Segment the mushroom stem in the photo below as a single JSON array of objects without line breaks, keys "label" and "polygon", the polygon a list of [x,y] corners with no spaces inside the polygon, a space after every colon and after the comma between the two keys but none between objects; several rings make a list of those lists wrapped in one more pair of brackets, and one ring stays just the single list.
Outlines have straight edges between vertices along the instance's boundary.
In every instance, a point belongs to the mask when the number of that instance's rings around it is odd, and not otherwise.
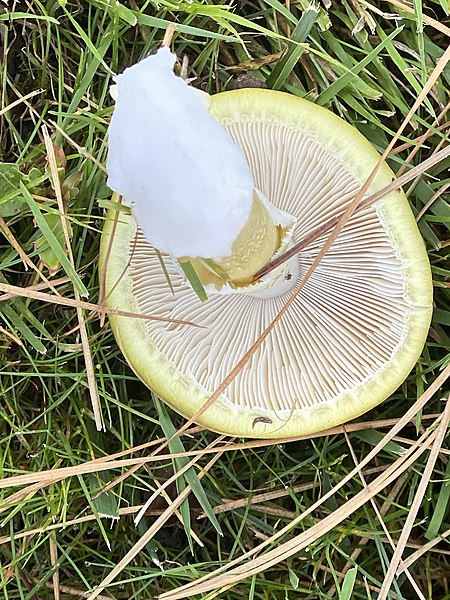
[{"label": "mushroom stem", "polygon": [[255,274],[271,259],[280,246],[282,233],[281,225],[276,224],[267,206],[256,191],[253,194],[251,210],[248,218],[232,245],[232,253],[228,256],[213,259],[189,258],[203,284],[207,285],[211,284],[220,288],[226,282],[234,286],[245,286],[252,282]]},{"label": "mushroom stem", "polygon": [[180,261],[190,260],[208,295],[221,294],[219,295],[242,294],[262,298],[273,298],[281,295],[293,288],[300,276],[299,263],[296,255],[285,261],[266,276],[256,279],[256,275],[261,269],[260,265],[268,260],[272,263],[292,246],[294,240],[293,236],[296,225],[295,217],[274,207],[261,192],[255,190],[249,217],[233,243],[231,255],[217,259],[183,257]]}]

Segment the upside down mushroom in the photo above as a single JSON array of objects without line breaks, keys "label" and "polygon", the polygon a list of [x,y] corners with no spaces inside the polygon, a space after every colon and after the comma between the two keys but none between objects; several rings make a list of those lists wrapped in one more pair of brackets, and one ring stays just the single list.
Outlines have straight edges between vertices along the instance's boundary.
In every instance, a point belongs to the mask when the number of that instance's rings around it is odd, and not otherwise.
[{"label": "upside down mushroom", "polygon": [[[210,96],[191,87],[173,73],[175,57],[166,47],[117,76],[116,104],[109,131],[108,184],[132,208],[131,214],[110,212],[102,234],[101,266],[105,266],[106,304],[111,308],[167,319],[191,321],[202,327],[110,315],[115,337],[134,372],[161,398],[187,418],[195,414],[280,311],[326,241],[325,234],[260,279],[252,278],[265,264],[347,208],[379,160],[379,154],[357,130],[326,109],[284,93],[260,89],[243,89]],[[276,438],[310,434],[355,418],[385,400],[403,382],[421,354],[430,323],[432,307],[431,273],[425,247],[403,191],[394,191],[355,212],[290,307],[252,358],[217,400],[197,420],[209,429],[236,436]],[[208,295],[202,303],[180,265],[189,260]],[[384,163],[366,193],[371,195],[390,183],[394,174]]]}]

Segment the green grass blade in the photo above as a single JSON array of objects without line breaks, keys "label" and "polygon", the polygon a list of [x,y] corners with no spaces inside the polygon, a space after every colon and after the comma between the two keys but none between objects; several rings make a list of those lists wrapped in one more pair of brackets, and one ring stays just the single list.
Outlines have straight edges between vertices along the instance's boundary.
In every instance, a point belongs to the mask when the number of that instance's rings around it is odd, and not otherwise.
[{"label": "green grass blade", "polygon": [[241,26],[250,30],[256,31],[268,36],[270,38],[287,39],[281,35],[246,18],[238,14],[225,9],[224,7],[214,6],[205,6],[197,5],[196,10],[197,14],[210,17],[210,18],[218,20],[223,19],[223,21],[228,22],[228,21]]},{"label": "green grass blade", "polygon": [[99,50],[92,41],[81,26],[78,23],[67,9],[63,7],[64,12],[81,38],[97,61],[111,74],[115,74],[110,68],[108,64],[103,60],[104,52]]},{"label": "green grass blade", "polygon": [[75,269],[67,257],[65,249],[61,246],[46,220],[38,205],[22,182],[19,183],[23,194],[32,212],[37,224],[46,240],[65,272],[71,279],[73,284],[81,296],[86,297],[89,295],[88,291],[82,282]]},{"label": "green grass blade", "polygon": [[[79,106],[81,102],[98,71],[99,65],[104,63],[103,58],[110,47],[114,39],[111,32],[107,32],[102,37],[101,41],[96,49],[95,55],[83,71],[81,78],[74,92],[71,97],[69,107],[66,115],[60,127],[64,130],[69,124],[72,119],[72,116],[76,114]],[[56,143],[61,143],[61,137],[59,133],[55,138]],[[108,73],[110,70],[108,67]]]},{"label": "green grass blade", "polygon": [[168,285],[171,291],[172,295],[176,295],[175,294],[172,282],[166,266],[165,263],[164,259],[160,251],[156,249],[155,250],[156,254],[159,261]]},{"label": "green grass blade", "polygon": [[318,96],[316,102],[321,105],[326,105],[346,86],[351,83],[352,79],[374,60],[374,58],[404,29],[401,27],[396,29],[388,36],[362,60],[349,70],[350,71],[340,77]]},{"label": "green grass blade", "polygon": [[440,5],[441,7],[444,11],[447,16],[450,14],[450,7],[449,0],[439,0]]},{"label": "green grass blade", "polygon": [[[421,92],[422,86],[414,76],[411,67],[401,55],[393,44],[387,44],[386,49],[399,70],[400,70],[418,96]],[[434,110],[429,98],[425,98],[424,103],[430,112],[430,114],[434,116]],[[387,40],[385,32],[381,28],[377,28],[377,32],[383,42]]]},{"label": "green grass blade", "polygon": [[17,311],[23,319],[26,319],[41,335],[49,340],[53,341],[53,339],[48,331],[42,322],[40,321],[20,298],[14,298],[11,303],[11,305],[14,305]]},{"label": "green grass blade", "polygon": [[450,505],[450,463],[448,461],[444,477],[438,497],[432,514],[431,520],[425,534],[426,539],[431,540],[437,537],[441,528],[443,522],[448,519],[448,512]]},{"label": "green grass blade", "polygon": [[100,517],[104,517],[115,520],[119,520],[119,510],[117,500],[112,490],[102,493],[97,497],[95,497],[99,490],[103,487],[108,484],[111,478],[109,475],[109,471],[105,471],[97,474],[92,474],[88,476],[88,485],[91,492],[94,496],[92,503]]},{"label": "green grass blade", "polygon": [[357,568],[350,568],[346,574],[343,582],[341,592],[339,596],[339,600],[352,600],[354,587],[356,580],[357,572]]},{"label": "green grass blade", "polygon": [[295,26],[298,22],[298,20],[287,7],[277,0],[265,0],[265,3],[270,6],[276,11],[286,18],[286,20],[290,22]]},{"label": "green grass blade", "polygon": [[132,10],[117,0],[113,3],[109,2],[107,7],[113,8],[114,14],[131,26],[133,27],[137,24],[137,20],[136,16]]},{"label": "green grass blade", "polygon": [[289,45],[289,49],[286,55],[275,67],[266,82],[269,88],[280,90],[282,88],[286,80],[289,76],[292,70],[307,47],[304,43],[308,36],[316,20],[319,13],[318,8],[311,6],[309,9],[305,10],[301,18],[293,31],[291,41]]},{"label": "green grass blade", "polygon": [[59,21],[55,18],[45,15],[37,15],[28,13],[20,12],[7,12],[0,14],[0,21],[25,20],[39,20],[46,21],[50,23],[59,24]]},{"label": "green grass blade", "polygon": [[[372,430],[361,431],[354,434],[356,438],[364,441],[372,446],[376,446],[383,437],[383,434],[377,430],[371,429]],[[404,454],[405,448],[399,444],[392,441],[385,445],[384,450],[391,453],[395,456],[400,456]]]},{"label": "green grass blade", "polygon": [[[235,37],[230,35],[222,34],[196,27],[179,23],[176,23],[176,30],[184,34],[191,35],[195,37],[199,37],[217,39],[227,41],[237,41]],[[160,29],[165,30],[172,21],[140,13],[134,13],[138,24]]]},{"label": "green grass blade", "polygon": [[190,284],[197,295],[202,302],[207,300],[207,295],[202,283],[195,270],[195,269],[190,261],[179,261],[179,263]]},{"label": "green grass blade", "polygon": [[27,340],[33,348],[42,354],[46,354],[46,348],[25,323],[21,317],[15,311],[12,307],[7,305],[3,302],[0,307],[0,311],[7,321],[9,321],[16,329],[16,335],[19,339],[23,338]]},{"label": "green grass blade", "polygon": [[[190,485],[195,496],[211,522],[218,533],[222,534],[221,528],[213,511],[207,496],[194,468],[190,468],[183,476],[188,484]],[[176,433],[176,429],[173,424],[166,408],[156,397],[155,401],[161,425],[166,436],[170,438]],[[169,445],[171,453],[181,453],[185,452],[184,445],[179,437],[175,437]],[[188,462],[188,458],[178,458],[174,460],[176,469],[178,470],[184,467]]]},{"label": "green grass blade", "polygon": [[[450,326],[450,311],[447,311],[443,309],[437,308],[436,308],[433,313],[433,320],[437,323],[448,326]],[[433,272],[435,272],[435,269],[433,269]]]}]

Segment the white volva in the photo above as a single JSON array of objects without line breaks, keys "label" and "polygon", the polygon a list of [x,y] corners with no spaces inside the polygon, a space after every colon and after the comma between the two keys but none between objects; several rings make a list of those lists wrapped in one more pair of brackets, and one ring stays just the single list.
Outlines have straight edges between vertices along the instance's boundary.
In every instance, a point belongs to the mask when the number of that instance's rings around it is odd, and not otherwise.
[{"label": "white volva", "polygon": [[233,242],[249,218],[254,186],[253,179],[242,151],[232,140],[229,134],[208,112],[209,96],[190,87],[172,71],[177,57],[165,46],[154,55],[129,68],[115,78],[118,95],[109,130],[108,186],[123,196],[125,203],[131,205],[136,219],[149,242],[160,250],[176,256],[197,256],[213,258],[230,255]]}]

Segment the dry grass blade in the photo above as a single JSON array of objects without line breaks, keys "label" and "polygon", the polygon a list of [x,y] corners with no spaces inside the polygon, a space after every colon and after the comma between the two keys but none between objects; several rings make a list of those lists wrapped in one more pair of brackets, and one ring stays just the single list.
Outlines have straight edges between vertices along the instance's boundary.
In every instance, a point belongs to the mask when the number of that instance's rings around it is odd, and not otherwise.
[{"label": "dry grass blade", "polygon": [[[72,476],[76,476],[117,467],[127,466],[131,464],[136,467],[137,460],[139,467],[147,461],[153,461],[159,459],[154,457],[134,459],[129,459],[126,465],[114,462],[116,459],[148,448],[160,444],[161,440],[157,439],[116,453],[92,460],[78,466],[59,469],[55,468],[44,471],[34,474],[30,474],[15,476],[8,479],[4,478],[0,480],[0,489],[5,488],[16,487],[22,485],[30,485],[27,489],[17,492],[17,495],[9,496],[8,502],[17,501],[23,498],[26,494],[35,492],[34,486],[28,484],[37,484],[36,490],[52,483]],[[204,429],[198,426],[187,431],[186,434],[193,435]],[[164,457],[166,458],[179,457],[176,455]]]},{"label": "dry grass blade", "polygon": [[0,291],[10,295],[12,297],[19,296],[70,307],[84,309],[95,312],[100,314],[104,311],[109,314],[147,320],[155,320],[170,323],[201,327],[201,326],[190,321],[178,320],[167,318],[158,317],[114,309],[110,309],[102,307],[97,304],[91,303],[85,301],[68,298],[58,295],[53,295],[37,291],[34,286],[24,288],[17,286],[6,284],[0,282]]},{"label": "dry grass blade", "polygon": [[[368,534],[360,532],[355,532],[355,535],[361,538],[366,537],[373,540],[378,539],[384,543],[388,545],[389,541],[385,536],[380,536],[376,534]],[[419,551],[424,547],[419,541],[408,541],[405,547],[409,549],[413,549]],[[447,550],[439,548],[434,549],[430,548],[428,551],[450,556],[450,550]],[[391,536],[391,538],[395,545],[397,545],[399,541],[399,538],[395,538]],[[407,565],[405,559],[404,563],[405,567],[410,566]],[[405,473],[406,477],[409,473]],[[399,571],[402,569],[399,567]]]},{"label": "dry grass blade", "polygon": [[3,501],[0,507],[0,514],[9,509],[11,504],[16,504],[14,503],[20,502],[27,498],[29,499],[34,496],[37,492],[43,488],[48,486],[62,479],[59,477],[54,477],[50,478],[48,474],[46,478],[32,484],[28,486],[28,487],[13,494]]},{"label": "dry grass blade", "polygon": [[[83,351],[84,358],[89,391],[94,417],[96,427],[99,431],[105,429],[100,408],[100,402],[88,333],[84,316],[83,309],[78,305],[76,309]],[[65,216],[65,209],[56,159],[54,147],[49,135],[45,124],[42,129],[54,188],[60,213],[60,220],[64,234],[67,255],[71,264],[75,268],[74,258],[72,253],[70,236]],[[75,301],[80,301],[80,294],[74,286]]]},{"label": "dry grass blade", "polygon": [[0,333],[6,336],[12,340],[13,342],[19,346],[23,346],[23,342],[11,332],[5,329],[4,327],[0,326]]},{"label": "dry grass blade", "polygon": [[[359,467],[354,469],[350,472],[334,487],[289,524],[280,530],[268,540],[239,557],[223,567],[217,569],[215,573],[219,574],[226,570],[260,552],[271,543],[273,543],[300,523],[306,516],[310,514],[346,484],[380,452],[399,432],[407,423],[413,420],[418,411],[420,411],[447,380],[450,376],[450,365],[448,365],[424,393],[384,437],[365,457],[359,464]],[[418,447],[421,453],[426,450],[426,446],[422,444],[421,438],[414,447]],[[176,600],[177,596],[164,595],[160,598],[170,600]],[[213,574],[209,574],[200,579],[198,583],[210,579]],[[174,594],[181,590],[188,589],[187,585],[167,594]],[[190,586],[197,584],[187,584]],[[408,453],[412,451],[409,448]],[[178,596],[181,598],[186,596]]]},{"label": "dry grass blade", "polygon": [[[407,480],[409,474],[404,473],[397,481],[392,488],[388,496],[382,505],[379,512],[383,519],[392,505],[404,484]],[[364,547],[371,538],[370,536],[363,536],[358,545],[350,556],[348,561],[342,570],[342,579],[348,571],[353,568]],[[334,585],[328,592],[329,597],[333,598],[336,594],[336,586]]]},{"label": "dry grass blade", "polygon": [[[234,584],[250,576],[255,575],[297,553],[323,536],[334,528],[401,475],[421,456],[436,438],[437,430],[423,434],[418,445],[409,449],[365,489],[323,519],[317,524],[312,526],[303,533],[243,565],[230,569],[228,573],[212,576],[205,576],[198,581],[181,587],[176,590],[162,594],[159,600],[177,600],[198,594],[202,594]],[[272,537],[266,543],[261,545],[258,549],[269,542],[274,541]],[[304,516],[305,512],[294,521]],[[427,440],[427,444],[422,443]]]},{"label": "dry grass blade", "polygon": [[[66,276],[56,279],[55,279],[48,283],[44,282],[32,285],[27,288],[32,291],[38,291],[49,288],[49,284],[51,284],[51,289],[55,291],[59,295],[55,288],[66,283],[70,282],[70,277]],[[0,296],[0,302],[6,301],[16,296],[12,294],[8,294],[6,293]]]},{"label": "dry grass blade", "polygon": [[[187,485],[180,495],[176,499],[150,527],[133,547],[103,580],[93,593],[88,596],[87,600],[94,600],[109,584],[113,582],[116,578],[123,570],[154,536],[161,528],[189,495],[191,491],[191,486]],[[211,459],[198,475],[199,480],[205,475],[218,459],[220,454]]]},{"label": "dry grass blade", "polygon": [[0,116],[2,116],[13,108],[21,104],[22,103],[26,103],[27,101],[35,96],[40,94],[46,90],[40,89],[38,89],[31,92],[30,92],[24,96],[20,96],[19,99],[0,109]]},{"label": "dry grass blade", "polygon": [[169,23],[166,29],[163,40],[161,45],[166,47],[170,47],[172,40],[174,34],[176,30],[176,26],[175,23]]},{"label": "dry grass blade", "polygon": [[[408,156],[407,163],[411,162],[414,157],[419,151],[422,145],[426,140],[429,135],[433,135],[434,133],[433,129],[438,125],[441,120],[447,113],[450,107],[450,103],[447,104],[437,117],[429,131],[426,131],[419,139],[416,146],[412,150]],[[399,177],[405,172],[407,168],[407,164],[401,166],[397,173],[397,177]]]},{"label": "dry grass blade", "polygon": [[444,160],[450,155],[450,151],[449,146],[436,152],[431,156],[396,179],[390,184],[361,203],[362,207],[364,207],[378,200],[388,193],[402,187],[409,182],[420,177],[424,173]]},{"label": "dry grass blade", "polygon": [[59,292],[53,287],[53,283],[48,280],[42,272],[33,262],[24,251],[21,247],[12,233],[9,227],[4,220],[3,217],[0,217],[0,227],[3,231],[5,236],[10,242],[14,249],[16,250],[24,264],[26,269],[29,267],[36,272],[38,276],[42,279],[46,286],[50,289],[56,294]]},{"label": "dry grass blade", "polygon": [[50,484],[49,473],[52,473],[54,481],[65,479],[72,476],[77,476],[83,474],[94,473],[111,469],[144,464],[151,461],[152,457],[138,458],[104,462],[91,461],[81,465],[72,467],[66,467],[48,471],[41,473],[32,473],[8,478],[0,480],[0,489],[3,489],[23,485],[27,485],[39,482],[43,486]]},{"label": "dry grass blade", "polygon": [[[99,275],[99,299],[98,303],[101,308],[100,317],[100,326],[103,327],[106,313],[105,311],[106,289],[106,275],[111,253],[114,238],[117,227],[119,215],[117,210],[114,215],[113,227],[109,241],[108,247],[106,253],[104,263],[100,274]],[[120,205],[122,201],[122,197],[119,195],[117,200]]]},{"label": "dry grass blade", "polygon": [[[450,28],[435,19],[432,18],[425,14],[423,14],[423,21],[427,24],[431,26],[438,31],[450,37]],[[398,0],[388,0],[390,4],[397,7],[404,11],[409,13],[414,14],[415,12],[414,8]],[[369,4],[365,4],[368,8],[372,8]]]},{"label": "dry grass blade", "polygon": [[[66,585],[59,585],[59,591],[70,596],[80,597],[86,599],[86,592]],[[98,600],[111,600],[110,596],[101,595],[97,596]],[[53,584],[49,582],[46,583],[47,588],[52,590],[56,590]],[[38,585],[40,582],[40,580],[35,581]]]},{"label": "dry grass blade", "polygon": [[[401,436],[396,436],[393,439],[401,444],[411,445],[415,443],[416,442],[412,440]],[[447,449],[442,447],[440,451],[440,457],[443,461],[447,460],[449,460],[445,458],[450,455],[450,449]]]},{"label": "dry grass blade", "polygon": [[[215,514],[231,511],[251,505],[253,507],[275,499],[287,496],[291,493],[296,494],[313,489],[319,484],[315,482],[313,483],[307,483],[298,485],[291,488],[260,493],[261,494],[253,494],[250,498],[246,496],[240,499],[226,501],[222,504],[215,506],[213,510]],[[384,466],[375,467],[365,470],[364,474],[367,475],[377,474],[384,470]],[[197,519],[202,519],[207,517],[206,513],[202,512],[198,515]],[[260,509],[265,511],[265,508]]]},{"label": "dry grass blade", "polygon": [[[358,210],[362,209],[367,207],[384,197],[385,195],[402,187],[407,183],[418,178],[429,169],[438,164],[450,155],[450,146],[437,152],[399,177],[383,188],[360,202],[358,206]],[[341,213],[314,230],[281,255],[266,265],[254,275],[255,279],[261,278],[304,249],[337,226],[346,213]],[[440,191],[427,203],[427,209],[441,192]]]},{"label": "dry grass blade", "polygon": [[[197,420],[222,394],[241,371],[251,360],[255,353],[259,349],[276,325],[293,303],[344,227],[357,209],[363,197],[388,156],[413,116],[428,94],[450,59],[450,44],[437,63],[425,85],[394,136],[386,148],[373,170],[339,220],[324,243],[320,251],[308,269],[303,278],[295,287],[291,295],[276,316],[244,355],[202,406],[178,431],[178,435]],[[431,157],[431,161],[440,160],[442,156],[450,155],[450,148],[448,147],[438,159],[438,153]],[[167,445],[168,441],[163,444],[162,449]]]},{"label": "dry grass blade", "polygon": [[143,465],[139,464],[134,466],[114,479],[104,486],[102,488],[98,493],[93,496],[92,500],[96,500],[98,498],[102,495],[108,492],[121,483],[138,471]]},{"label": "dry grass blade", "polygon": [[[17,540],[38,535],[52,531],[58,531],[75,525],[78,526],[83,523],[95,521],[98,519],[98,515],[92,514],[81,517],[68,520],[61,523],[56,523],[43,527],[32,529],[26,531],[14,533],[14,536],[6,536],[0,537],[0,544],[10,543],[12,539]],[[119,516],[133,515],[140,510],[141,505],[118,509]],[[150,512],[148,514],[161,514],[161,511],[154,511],[154,513]]]},{"label": "dry grass blade", "polygon": [[[405,559],[403,564],[399,566],[396,575],[398,576],[402,573],[404,569],[409,567],[427,552],[429,552],[435,546],[450,536],[450,529],[448,529],[438,537],[434,539],[419,547],[419,549],[415,552]],[[441,549],[436,551],[441,552]]]},{"label": "dry grass blade", "polygon": [[442,194],[446,192],[450,187],[450,182],[448,182],[440,187],[430,199],[424,206],[417,215],[416,220],[417,221],[419,221],[424,215],[436,200],[442,196]]},{"label": "dry grass blade", "polygon": [[165,480],[161,486],[159,483],[158,487],[153,494],[151,494],[135,518],[135,524],[137,525],[144,516],[146,512],[159,495],[160,495],[173,483],[193,466],[197,463],[200,458],[207,452],[209,448],[207,448],[202,454],[194,458],[187,463],[181,468],[175,472],[172,476]]},{"label": "dry grass blade", "polygon": [[[410,142],[406,142],[397,146],[391,151],[391,155],[395,155],[418,145],[423,144],[426,140],[435,135],[436,132],[442,132],[450,127],[450,121],[446,121],[446,122],[438,127],[431,128],[422,135],[418,137],[413,139],[412,138]],[[448,110],[449,107],[450,109],[450,105],[446,105],[445,110]]]},{"label": "dry grass blade", "polygon": [[[391,547],[395,550],[395,545],[391,535],[383,519],[383,512],[378,507],[373,496],[370,501],[375,514],[382,528]],[[420,589],[408,569],[405,569],[405,574],[420,600],[426,600]],[[349,437],[346,431],[345,436],[348,447],[349,447],[352,458],[356,467],[358,467],[358,461]],[[365,490],[368,492],[369,488],[366,479],[361,470],[357,472]],[[406,476],[404,472],[404,476],[396,483],[401,485]],[[387,505],[386,512],[389,505]],[[398,485],[393,487],[399,487]],[[385,502],[384,506],[386,506]]]},{"label": "dry grass blade", "polygon": [[69,144],[78,151],[80,155],[86,158],[94,164],[99,169],[106,174],[107,172],[104,164],[99,161],[84,147],[82,147],[78,144],[54,121],[50,120],[49,125],[55,129]]},{"label": "dry grass blade", "polygon": [[[245,497],[235,500],[229,500],[220,505],[215,506],[213,509],[215,514],[234,510],[245,507],[250,504],[253,506],[258,504],[263,503],[282,497],[289,495],[290,492],[297,494],[314,488],[316,484],[314,483],[307,483],[294,486],[291,490],[284,489],[261,493],[252,495],[251,498]],[[206,512],[201,512],[196,519],[201,519],[206,517]]]},{"label": "dry grass blade", "polygon": [[404,549],[410,535],[416,517],[419,510],[433,471],[433,469],[446,434],[450,418],[450,398],[448,398],[442,419],[436,431],[436,434],[427,463],[419,483],[415,497],[409,512],[388,570],[385,577],[380,594],[379,600],[386,600],[388,596],[390,588],[398,568],[400,564]]},{"label": "dry grass blade", "polygon": [[[411,183],[405,193],[409,198],[415,188],[419,183],[420,179],[420,175],[418,175]],[[445,143],[445,139],[441,139],[438,143],[435,149],[435,155],[436,157],[439,153],[439,148],[443,146]],[[444,151],[448,149],[448,144],[447,147],[443,149],[445,150]]]},{"label": "dry grass blade", "polygon": [[[161,444],[161,438],[118,453],[89,461],[80,465],[14,476],[0,480],[0,489],[4,489],[37,483],[42,486],[70,477],[130,466],[139,468],[145,464],[162,460],[181,458],[191,456],[204,455],[210,453],[222,454],[226,452],[232,452],[265,447],[274,445],[271,440],[253,440],[241,443],[229,443],[218,448],[187,451],[183,453],[168,453],[160,457],[156,453],[146,457],[141,457],[118,460],[122,456],[139,451],[146,448]],[[394,440],[397,434],[413,417],[415,413],[408,411],[409,418],[381,420],[377,421],[356,423],[346,425],[347,432],[395,427],[395,433],[391,436]],[[343,427],[340,426],[308,436],[299,436],[295,438],[281,438],[278,442],[279,444],[339,434],[343,433]],[[436,390],[432,385],[433,390],[422,397],[419,410],[422,408]],[[200,427],[190,428],[186,433],[193,434],[204,429]],[[422,417],[424,422],[438,417],[439,415],[434,414]],[[440,383],[450,376],[450,368],[443,380],[439,379]],[[31,489],[21,491],[21,499]],[[156,449],[159,453],[160,446]],[[352,476],[357,473],[356,469]]]},{"label": "dry grass blade", "polygon": [[49,537],[50,557],[51,567],[56,567],[53,573],[52,578],[53,585],[54,595],[55,600],[60,600],[60,583],[59,570],[57,567],[58,558],[58,554],[56,542],[56,537],[54,533]]},{"label": "dry grass blade", "polygon": [[[154,483],[158,489],[159,493],[164,499],[168,503],[169,507],[173,505],[173,501],[160,483],[154,478]],[[190,527],[189,532],[190,534],[195,541],[200,547],[204,547],[203,543],[194,530]],[[179,509],[174,509],[173,513],[179,521],[182,526],[183,524],[183,518]],[[137,522],[137,516],[135,519],[135,525]]]}]

